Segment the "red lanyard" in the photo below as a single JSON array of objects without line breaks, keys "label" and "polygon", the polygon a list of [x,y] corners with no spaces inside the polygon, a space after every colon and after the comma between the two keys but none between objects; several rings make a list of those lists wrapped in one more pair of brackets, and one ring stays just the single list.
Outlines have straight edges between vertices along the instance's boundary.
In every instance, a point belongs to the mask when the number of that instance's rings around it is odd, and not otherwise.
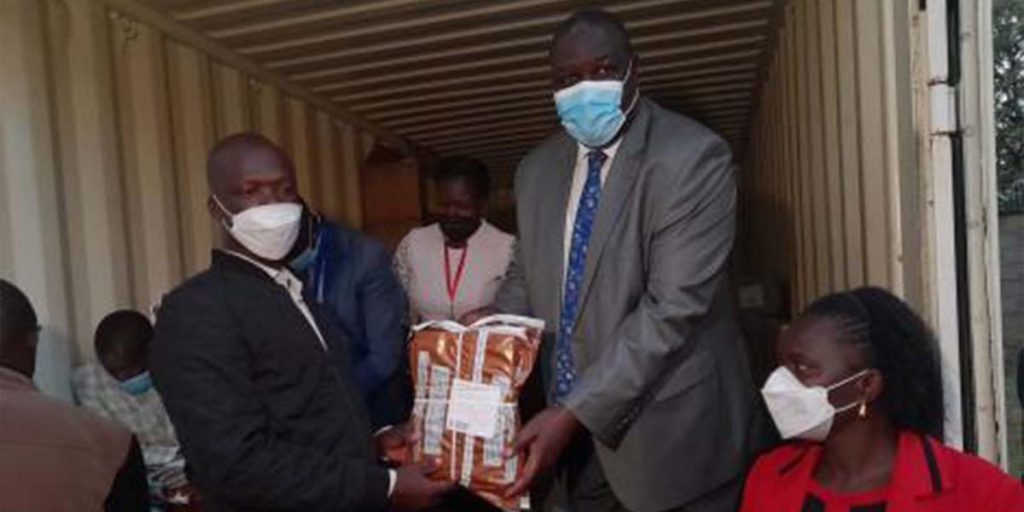
[{"label": "red lanyard", "polygon": [[449,254],[449,249],[447,245],[443,246],[444,256],[444,266],[447,292],[450,303],[453,308],[458,289],[464,272],[466,260],[468,252],[468,243],[462,253],[457,268],[455,277],[453,281],[451,276]]}]

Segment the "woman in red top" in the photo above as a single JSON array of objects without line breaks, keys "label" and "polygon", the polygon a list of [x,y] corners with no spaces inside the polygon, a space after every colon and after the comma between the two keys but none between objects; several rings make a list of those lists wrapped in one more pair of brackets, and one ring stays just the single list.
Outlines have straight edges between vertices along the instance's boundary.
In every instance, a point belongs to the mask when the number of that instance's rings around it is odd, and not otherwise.
[{"label": "woman in red top", "polygon": [[748,478],[741,512],[903,512],[912,511],[967,512],[1024,512],[1024,486],[985,461],[946,447],[940,441],[944,416],[940,365],[936,341],[920,317],[901,300],[879,288],[863,288],[818,299],[781,337],[776,352],[781,365],[769,378],[762,392],[772,416],[783,437],[795,440],[760,457]]}]

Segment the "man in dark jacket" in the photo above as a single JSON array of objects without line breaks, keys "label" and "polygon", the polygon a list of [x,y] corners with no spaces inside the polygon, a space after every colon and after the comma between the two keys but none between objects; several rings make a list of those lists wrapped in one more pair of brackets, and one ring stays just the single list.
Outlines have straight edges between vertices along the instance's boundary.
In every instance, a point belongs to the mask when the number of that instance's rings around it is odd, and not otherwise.
[{"label": "man in dark jacket", "polygon": [[258,134],[244,133],[224,138],[211,153],[207,165],[210,213],[226,233],[224,249],[215,251],[211,268],[189,280],[165,298],[159,311],[150,362],[152,375],[178,433],[195,484],[205,499],[204,510],[376,511],[385,509],[414,510],[434,503],[451,485],[429,480],[430,467],[416,464],[392,471],[379,465],[376,446],[394,446],[400,428],[373,439],[367,414],[351,372],[346,338],[325,309],[304,297],[302,284],[283,263],[298,238],[302,208],[296,191],[293,164],[280,148]]},{"label": "man in dark jacket", "polygon": [[404,369],[407,310],[406,296],[392,269],[391,255],[382,244],[354,230],[339,225],[324,218],[307,207],[304,211],[299,238],[290,258],[289,266],[303,282],[313,300],[329,309],[349,342],[349,352],[357,385],[370,412],[371,421],[376,428],[405,421],[410,406],[411,384]]}]

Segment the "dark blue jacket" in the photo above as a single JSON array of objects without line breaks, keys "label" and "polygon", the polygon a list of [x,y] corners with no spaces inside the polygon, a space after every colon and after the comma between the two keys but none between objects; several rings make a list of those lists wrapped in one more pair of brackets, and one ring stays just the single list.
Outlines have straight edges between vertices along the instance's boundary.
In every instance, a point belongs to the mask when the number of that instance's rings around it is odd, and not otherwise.
[{"label": "dark blue jacket", "polygon": [[402,287],[393,271],[391,254],[382,244],[358,232],[325,220],[320,225],[317,243],[316,260],[299,276],[305,281],[307,294],[331,311],[348,339],[355,378],[370,411],[375,427],[402,421],[408,409],[410,390],[406,389],[405,369],[405,350],[407,310],[407,300]]}]

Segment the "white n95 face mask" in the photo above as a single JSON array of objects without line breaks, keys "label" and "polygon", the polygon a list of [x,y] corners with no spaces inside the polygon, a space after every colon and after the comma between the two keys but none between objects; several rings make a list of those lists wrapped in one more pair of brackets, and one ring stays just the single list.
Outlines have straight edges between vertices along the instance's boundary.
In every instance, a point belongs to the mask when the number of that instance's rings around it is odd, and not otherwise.
[{"label": "white n95 face mask", "polygon": [[236,241],[257,256],[269,261],[277,261],[283,259],[293,247],[299,235],[302,210],[302,204],[292,202],[267,204],[246,209],[234,215],[226,209],[214,194],[212,197],[221,210],[231,218],[231,224],[224,223],[225,227]]},{"label": "white n95 face mask", "polygon": [[837,409],[828,399],[829,391],[840,387],[864,375],[868,370],[866,369],[828,387],[818,386],[809,387],[805,385],[785,366],[780,366],[770,375],[761,391],[769,411],[782,437],[786,439],[797,438],[817,442],[823,441],[828,435],[831,429],[835,415],[855,407],[857,401]]}]

